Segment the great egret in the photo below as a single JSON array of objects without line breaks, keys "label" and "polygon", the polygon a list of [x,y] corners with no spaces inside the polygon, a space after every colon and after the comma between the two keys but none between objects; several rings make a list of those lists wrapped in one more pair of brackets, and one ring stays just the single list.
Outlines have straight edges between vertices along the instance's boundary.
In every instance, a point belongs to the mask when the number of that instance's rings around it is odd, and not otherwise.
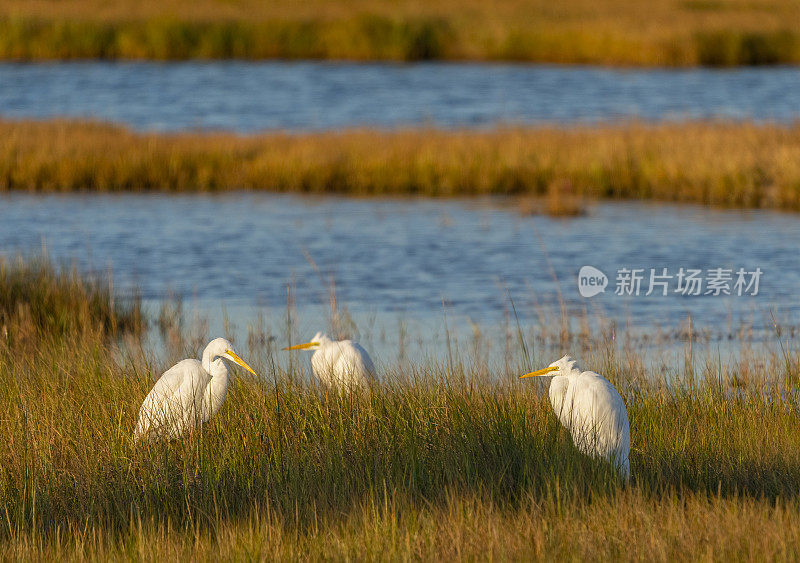
[{"label": "great egret", "polygon": [[209,343],[203,351],[202,362],[195,359],[184,359],[162,374],[145,399],[140,409],[138,422],[134,434],[134,439],[138,440],[146,436],[154,438],[178,438],[187,431],[200,426],[218,412],[225,399],[229,380],[227,368],[223,360],[229,360],[239,365],[256,375],[255,371],[234,352],[231,343],[223,338],[216,338]]},{"label": "great egret", "polygon": [[569,431],[578,450],[590,456],[606,459],[616,467],[626,480],[630,477],[629,459],[630,441],[629,421],[626,408],[622,398],[612,384],[599,374],[589,371],[581,371],[571,357],[567,355],[540,370],[525,374],[519,378],[539,376],[553,377],[549,389],[549,398],[555,412],[563,426]]},{"label": "great egret", "polygon": [[373,362],[364,348],[357,343],[350,340],[334,341],[319,331],[311,341],[304,343],[284,348],[284,350],[315,350],[311,359],[312,369],[315,376],[329,387],[347,388],[366,387],[375,372]]}]

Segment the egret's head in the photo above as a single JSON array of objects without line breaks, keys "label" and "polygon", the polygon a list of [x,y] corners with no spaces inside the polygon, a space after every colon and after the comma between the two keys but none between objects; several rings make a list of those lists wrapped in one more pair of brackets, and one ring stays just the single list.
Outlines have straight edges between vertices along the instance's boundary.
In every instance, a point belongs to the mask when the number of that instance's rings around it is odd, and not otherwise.
[{"label": "egret's head", "polygon": [[568,355],[566,355],[550,364],[548,367],[522,375],[520,378],[525,378],[541,376],[548,376],[552,377],[557,376],[565,376],[579,370],[574,359]]},{"label": "egret's head", "polygon": [[203,356],[211,361],[215,358],[222,358],[230,361],[246,369],[254,375],[257,375],[255,371],[242,359],[239,357],[233,349],[233,345],[225,338],[216,338],[210,342],[204,351]]},{"label": "egret's head", "polygon": [[315,336],[308,342],[287,347],[283,348],[283,350],[315,350],[319,349],[321,345],[325,342],[329,340],[325,334],[321,332],[317,332]]}]

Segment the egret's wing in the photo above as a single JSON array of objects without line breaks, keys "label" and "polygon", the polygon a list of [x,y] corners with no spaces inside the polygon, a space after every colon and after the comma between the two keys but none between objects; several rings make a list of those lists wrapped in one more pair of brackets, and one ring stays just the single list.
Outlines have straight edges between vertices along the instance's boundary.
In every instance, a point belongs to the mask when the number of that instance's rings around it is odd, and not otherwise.
[{"label": "egret's wing", "polygon": [[333,386],[337,384],[336,372],[336,368],[340,354],[338,346],[331,345],[323,347],[315,351],[311,359],[312,369],[315,376],[323,383],[329,386]]},{"label": "egret's wing", "polygon": [[373,362],[371,358],[365,349],[359,344],[354,342],[353,347],[358,351],[362,370],[371,377],[375,377],[375,368]]},{"label": "egret's wing", "polygon": [[312,358],[312,367],[315,375],[324,383],[330,386],[362,386],[368,384],[368,379],[374,375],[374,366],[366,351],[356,343],[346,340],[333,343],[316,351]]},{"label": "egret's wing", "polygon": [[151,432],[176,438],[188,427],[194,424],[202,398],[202,393],[210,380],[210,376],[203,368],[200,361],[193,359],[188,359],[180,362],[165,372],[159,379],[148,394],[140,408],[139,419],[135,433],[136,437],[144,436]]},{"label": "egret's wing", "polygon": [[374,365],[366,350],[357,343],[348,340],[339,342],[337,347],[339,352],[334,368],[334,374],[339,383],[352,386],[352,385],[363,386],[368,384],[368,380],[374,376]]},{"label": "egret's wing", "polygon": [[624,402],[615,388],[603,377],[593,372],[585,372],[573,383],[576,387],[572,404],[572,437],[577,447],[586,453],[607,459],[627,467],[630,444],[629,420]]},{"label": "egret's wing", "polygon": [[374,376],[375,371],[373,363],[369,355],[361,345],[355,342],[349,341],[342,342],[340,361],[343,361],[350,370],[361,377],[366,378]]}]

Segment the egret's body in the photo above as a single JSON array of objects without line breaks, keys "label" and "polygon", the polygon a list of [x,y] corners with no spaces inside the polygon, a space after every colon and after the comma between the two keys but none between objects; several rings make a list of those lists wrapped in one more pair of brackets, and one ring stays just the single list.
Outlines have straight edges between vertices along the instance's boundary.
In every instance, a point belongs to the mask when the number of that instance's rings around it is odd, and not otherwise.
[{"label": "egret's body", "polygon": [[624,402],[618,392],[608,380],[594,372],[580,370],[573,359],[567,355],[544,369],[524,375],[521,377],[542,376],[552,376],[549,391],[549,397],[555,413],[564,427],[569,431],[578,450],[589,456],[606,459],[616,467],[626,480],[630,475],[629,457],[630,445],[629,420]]},{"label": "egret's body", "polygon": [[202,360],[186,359],[179,362],[162,375],[148,394],[140,408],[138,421],[134,434],[136,440],[146,437],[153,438],[176,438],[206,422],[219,411],[226,397],[229,377],[224,360],[230,360],[255,373],[233,350],[231,343],[222,338],[216,338],[204,349]]},{"label": "egret's body", "polygon": [[311,362],[314,375],[327,386],[342,389],[361,387],[367,387],[375,372],[373,362],[364,348],[357,343],[350,340],[335,341],[328,338],[325,334],[318,332],[310,342],[289,347],[284,350],[294,350],[299,349],[314,350]]}]

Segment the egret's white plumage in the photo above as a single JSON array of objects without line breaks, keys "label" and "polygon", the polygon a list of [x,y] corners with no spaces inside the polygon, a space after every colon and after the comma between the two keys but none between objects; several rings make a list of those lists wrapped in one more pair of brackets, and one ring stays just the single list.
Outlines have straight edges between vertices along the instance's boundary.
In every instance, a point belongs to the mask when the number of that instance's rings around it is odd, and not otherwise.
[{"label": "egret's white plumage", "polygon": [[549,390],[549,398],[555,412],[563,426],[569,431],[576,447],[582,452],[588,455],[605,459],[616,466],[625,479],[630,477],[629,459],[630,441],[629,421],[624,401],[612,384],[599,374],[589,371],[581,371],[570,356],[564,356],[546,368],[526,374],[520,377],[547,376],[552,377]]},{"label": "egret's white plumage", "polygon": [[334,341],[319,331],[310,342],[285,348],[284,350],[315,350],[311,359],[312,369],[315,376],[329,387],[344,388],[366,387],[375,372],[373,362],[364,348],[357,343],[349,340]]},{"label": "egret's white plumage", "polygon": [[255,375],[254,371],[234,352],[231,343],[223,338],[217,338],[209,343],[203,351],[202,360],[186,359],[179,362],[162,375],[148,394],[140,408],[138,421],[134,434],[136,440],[146,437],[153,438],[178,438],[187,431],[198,427],[217,413],[226,398],[228,382],[228,370],[223,360],[229,360],[243,367]]}]

